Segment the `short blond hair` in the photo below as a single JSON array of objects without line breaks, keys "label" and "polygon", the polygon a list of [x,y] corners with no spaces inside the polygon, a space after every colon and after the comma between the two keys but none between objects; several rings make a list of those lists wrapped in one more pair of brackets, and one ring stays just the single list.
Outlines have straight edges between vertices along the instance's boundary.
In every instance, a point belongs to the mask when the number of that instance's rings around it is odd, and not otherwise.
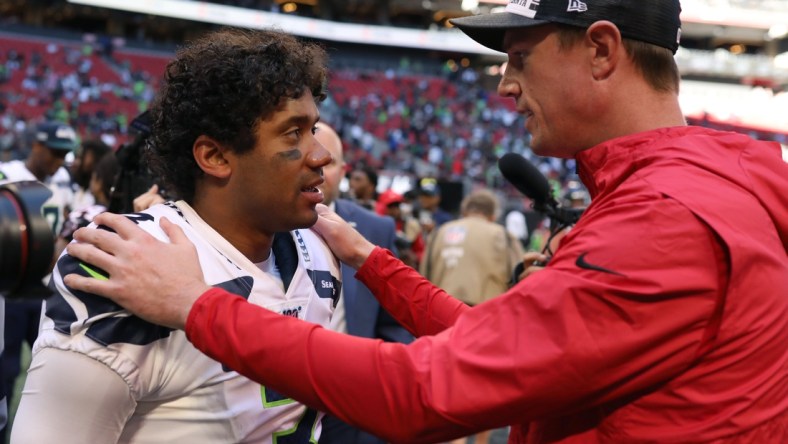
[{"label": "short blond hair", "polygon": [[486,189],[481,189],[473,192],[464,198],[461,204],[461,211],[463,215],[467,215],[471,213],[481,214],[490,218],[496,218],[499,210],[499,204],[498,199],[494,193]]}]

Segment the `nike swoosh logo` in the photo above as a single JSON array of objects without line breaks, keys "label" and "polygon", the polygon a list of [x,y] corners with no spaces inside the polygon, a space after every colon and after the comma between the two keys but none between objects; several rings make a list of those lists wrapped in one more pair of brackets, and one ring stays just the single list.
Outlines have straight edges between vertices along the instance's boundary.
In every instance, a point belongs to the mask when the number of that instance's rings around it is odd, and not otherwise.
[{"label": "nike swoosh logo", "polygon": [[79,266],[92,277],[96,279],[105,281],[109,280],[108,276],[101,273],[89,267],[83,263],[80,263]]},{"label": "nike swoosh logo", "polygon": [[624,274],[615,271],[587,262],[585,258],[588,253],[584,252],[578,257],[575,263],[579,268],[596,271],[602,272],[619,276],[626,277]]}]

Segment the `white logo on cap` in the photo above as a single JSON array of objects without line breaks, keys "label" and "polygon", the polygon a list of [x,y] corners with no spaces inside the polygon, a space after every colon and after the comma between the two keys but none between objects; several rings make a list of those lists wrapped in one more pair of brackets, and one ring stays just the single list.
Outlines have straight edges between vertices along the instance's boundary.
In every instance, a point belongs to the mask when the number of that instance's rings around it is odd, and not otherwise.
[{"label": "white logo on cap", "polygon": [[505,10],[508,12],[534,19],[539,5],[541,0],[511,0],[507,6]]},{"label": "white logo on cap", "polygon": [[60,139],[76,140],[76,134],[74,130],[70,127],[61,127],[57,128],[55,136]]},{"label": "white logo on cap", "polygon": [[567,7],[567,12],[584,12],[588,10],[586,3],[583,2],[578,0],[569,0],[568,9]]}]

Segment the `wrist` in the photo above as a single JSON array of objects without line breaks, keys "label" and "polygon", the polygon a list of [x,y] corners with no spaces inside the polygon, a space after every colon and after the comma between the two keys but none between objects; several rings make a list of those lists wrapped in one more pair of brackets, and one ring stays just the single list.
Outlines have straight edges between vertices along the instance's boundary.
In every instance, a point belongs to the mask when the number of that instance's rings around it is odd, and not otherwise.
[{"label": "wrist", "polygon": [[185,330],[190,316],[197,301],[202,297],[207,294],[210,290],[214,288],[205,284],[199,284],[184,289],[182,299],[184,303],[179,303],[177,308],[178,310],[175,321],[177,325],[174,327]]},{"label": "wrist", "polygon": [[375,245],[369,242],[365,242],[358,247],[352,261],[348,264],[352,267],[357,270],[363,265],[372,253],[375,248]]}]

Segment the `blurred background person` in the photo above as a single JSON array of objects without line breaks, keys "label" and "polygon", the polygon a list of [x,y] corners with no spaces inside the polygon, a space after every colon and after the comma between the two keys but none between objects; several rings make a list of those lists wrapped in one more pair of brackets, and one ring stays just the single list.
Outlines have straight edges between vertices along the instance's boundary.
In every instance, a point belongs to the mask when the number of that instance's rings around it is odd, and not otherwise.
[{"label": "blurred background person", "polygon": [[[67,178],[67,173],[63,168],[66,156],[78,146],[76,131],[70,126],[59,122],[45,121],[34,126],[26,160],[15,160],[5,163],[0,163],[0,182],[36,180],[45,184],[53,194],[42,206],[42,213],[50,226],[54,240],[62,228],[67,207],[71,204],[73,194],[67,182],[54,183],[53,178],[58,172]],[[5,347],[0,358],[0,367],[2,374],[3,393],[11,397],[16,379],[22,370],[21,355],[24,342],[32,346],[38,335],[39,324],[43,299],[50,295],[42,286],[42,294],[8,300],[5,305],[4,322],[4,339]],[[7,428],[3,428],[1,437],[5,438]]]},{"label": "blurred background person", "polygon": [[350,195],[359,205],[370,211],[374,211],[377,198],[378,174],[374,168],[367,166],[362,166],[354,169],[351,173],[349,181]]},{"label": "blurred background person", "polygon": [[436,228],[449,221],[455,218],[453,215],[441,208],[441,191],[438,182],[435,178],[427,177],[421,179],[418,184],[417,192],[418,200],[418,219],[422,227],[423,232],[428,235]]},{"label": "blurred background person", "polygon": [[425,242],[421,227],[418,221],[412,216],[410,212],[403,209],[406,204],[404,195],[398,193],[390,189],[380,194],[377,204],[377,213],[388,216],[394,219],[396,228],[398,256],[404,263],[418,270],[418,265],[423,255],[425,247]]},{"label": "blurred background person", "polygon": [[58,255],[73,238],[73,233],[79,228],[89,225],[95,216],[107,210],[110,203],[111,190],[120,169],[115,153],[109,152],[104,154],[98,162],[93,167],[87,191],[94,203],[86,206],[82,206],[69,212],[56,243],[56,251]]},{"label": "blurred background person", "polygon": [[516,207],[514,208],[510,208],[506,213],[502,221],[508,232],[518,240],[524,248],[527,246],[530,235],[528,229],[527,220],[523,211],[521,208]]},{"label": "blurred background person", "polygon": [[420,266],[420,273],[434,284],[468,305],[474,306],[506,291],[514,268],[522,260],[523,250],[518,240],[511,235],[502,225],[495,222],[499,209],[498,199],[490,190],[480,189],[465,197],[461,205],[461,218],[448,222],[437,229],[427,240],[427,249]]},{"label": "blurred background person", "polygon": [[78,210],[92,205],[96,203],[95,196],[91,191],[91,182],[94,170],[97,165],[105,155],[112,153],[112,149],[106,144],[100,140],[94,139],[87,139],[81,143],[75,154],[74,160],[69,169],[73,183],[74,195],[70,210]]}]

